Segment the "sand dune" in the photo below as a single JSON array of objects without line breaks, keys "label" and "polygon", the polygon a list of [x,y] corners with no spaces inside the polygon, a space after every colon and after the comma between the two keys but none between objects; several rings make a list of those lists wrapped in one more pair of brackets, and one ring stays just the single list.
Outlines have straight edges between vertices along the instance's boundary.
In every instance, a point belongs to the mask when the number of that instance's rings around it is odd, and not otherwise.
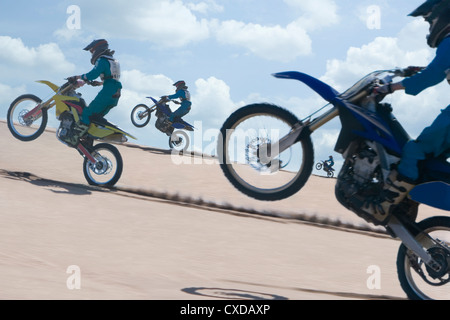
[{"label": "sand dune", "polygon": [[[312,176],[303,190],[287,200],[267,203],[250,199],[233,188],[223,175],[214,159],[186,155],[183,164],[175,164],[169,152],[132,143],[118,146],[124,160],[124,172],[115,189],[110,190],[88,186],[82,172],[82,159],[75,150],[70,149],[58,142],[52,130],[48,130],[34,142],[21,142],[11,136],[5,122],[0,122],[0,211],[0,271],[0,299],[229,299],[405,299],[396,276],[395,261],[399,242],[392,239],[341,206],[334,198],[334,179]],[[368,282],[373,265],[380,269],[380,287],[372,288]],[[419,218],[443,213],[423,207]]]}]

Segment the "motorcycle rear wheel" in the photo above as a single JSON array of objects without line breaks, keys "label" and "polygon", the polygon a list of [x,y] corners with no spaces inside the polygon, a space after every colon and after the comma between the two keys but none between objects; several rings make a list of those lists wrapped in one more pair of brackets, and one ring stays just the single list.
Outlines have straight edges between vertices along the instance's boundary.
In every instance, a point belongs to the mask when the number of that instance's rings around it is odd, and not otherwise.
[{"label": "motorcycle rear wheel", "polygon": [[170,149],[177,151],[183,151],[183,152],[187,151],[187,150],[190,145],[190,139],[189,135],[185,132],[181,130],[175,130],[169,138],[169,145]]},{"label": "motorcycle rear wheel", "polygon": [[43,101],[35,95],[27,94],[20,96],[13,101],[10,106],[7,113],[7,121],[8,127],[12,135],[19,140],[24,141],[31,141],[37,139],[45,130],[48,120],[48,116],[47,109],[41,109],[40,112],[35,119],[24,119],[24,116],[39,105]]},{"label": "motorcycle rear wheel", "polygon": [[[433,258],[443,266],[442,272],[437,273],[425,265],[423,261],[402,244],[399,249],[397,257],[397,270],[400,283],[402,288],[410,300],[450,300],[450,217],[435,216],[417,223],[416,239],[424,238],[423,235],[428,235],[435,240],[439,239],[443,245],[429,245],[426,249],[433,257]],[[419,274],[416,269],[420,271],[432,284],[426,282]],[[420,242],[425,244],[425,241]],[[422,230],[421,234],[419,230]]]},{"label": "motorcycle rear wheel", "polygon": [[116,147],[110,144],[102,143],[94,146],[89,150],[96,159],[98,161],[94,164],[87,158],[84,159],[83,170],[84,175],[87,181],[90,185],[110,187],[114,186],[120,178],[123,170],[123,161],[120,153]]},{"label": "motorcycle rear wheel", "polygon": [[132,109],[131,116],[131,120],[133,124],[134,125],[139,128],[145,127],[149,122],[151,118],[151,115],[150,108],[144,104],[140,104],[136,106]]},{"label": "motorcycle rear wheel", "polygon": [[[292,113],[280,107],[269,104],[254,104],[243,107],[232,114],[225,122],[221,128],[219,142],[217,150],[221,168],[224,174],[234,187],[248,196],[259,200],[270,201],[282,200],[291,196],[301,189],[311,175],[314,163],[314,152],[311,137],[307,135],[267,163],[261,162],[260,152],[263,152],[261,146],[266,145],[271,145],[290,132],[295,125],[301,123]],[[285,166],[288,161],[289,165]]]}]

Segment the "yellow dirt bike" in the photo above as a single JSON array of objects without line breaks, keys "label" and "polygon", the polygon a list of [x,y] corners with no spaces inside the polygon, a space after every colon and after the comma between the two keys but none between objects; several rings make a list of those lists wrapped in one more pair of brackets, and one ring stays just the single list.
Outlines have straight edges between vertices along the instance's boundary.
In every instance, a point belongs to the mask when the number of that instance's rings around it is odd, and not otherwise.
[{"label": "yellow dirt bike", "polygon": [[[72,147],[65,142],[66,138],[72,136],[75,125],[80,119],[86,104],[83,98],[75,90],[86,84],[95,85],[99,83],[79,80],[75,82],[67,82],[60,87],[48,81],[36,81],[50,87],[56,93],[44,102],[37,96],[30,94],[21,95],[12,102],[8,110],[7,117],[8,128],[13,136],[22,141],[32,141],[39,137],[45,130],[48,120],[48,110],[55,106],[56,118],[61,122],[56,134],[58,139],[67,146]],[[87,134],[83,137],[75,147],[84,158],[83,171],[85,177],[90,185],[105,186],[109,187],[115,185],[121,176],[123,168],[123,161],[119,151],[115,146],[107,143],[94,144],[95,139],[104,142],[122,143],[128,141],[127,137],[137,139],[100,116],[93,119]]]}]

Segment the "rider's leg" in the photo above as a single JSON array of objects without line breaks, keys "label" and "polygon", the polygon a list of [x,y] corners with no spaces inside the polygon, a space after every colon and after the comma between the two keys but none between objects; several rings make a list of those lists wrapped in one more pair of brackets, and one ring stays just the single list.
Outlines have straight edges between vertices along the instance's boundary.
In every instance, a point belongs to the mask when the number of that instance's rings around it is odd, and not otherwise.
[{"label": "rider's leg", "polygon": [[118,105],[119,98],[114,97],[116,90],[112,90],[108,88],[103,88],[98,94],[88,107],[84,109],[82,115],[81,122],[85,124],[90,124],[92,116],[98,114],[104,116],[114,107]]},{"label": "rider's leg", "polygon": [[418,161],[426,159],[427,155],[438,156],[446,150],[450,148],[450,105],[438,116],[431,126],[425,128],[418,138],[407,143],[404,148],[401,161],[397,169],[392,171],[386,182],[386,187],[383,193],[383,199],[380,205],[379,211],[382,211],[387,214],[391,210],[393,206],[401,202],[418,182],[419,174]]},{"label": "rider's leg", "polygon": [[183,101],[181,105],[176,111],[172,112],[169,118],[169,122],[173,122],[175,118],[181,118],[187,114],[188,114],[191,108],[191,102],[187,101]]},{"label": "rider's leg", "polygon": [[91,116],[98,114],[103,116],[107,114],[109,110],[118,104],[118,98],[114,98],[108,90],[101,90],[94,100],[91,103],[88,107],[84,108],[82,116],[80,122],[76,123],[74,130],[74,134],[65,141],[74,147],[84,135],[88,132],[91,122]]},{"label": "rider's leg", "polygon": [[425,159],[427,155],[437,157],[450,147],[450,106],[448,106],[435,120],[432,125],[424,129],[417,139],[412,141],[408,142],[404,148],[402,158],[398,168],[400,174],[412,180],[417,180],[419,177],[418,162]]}]

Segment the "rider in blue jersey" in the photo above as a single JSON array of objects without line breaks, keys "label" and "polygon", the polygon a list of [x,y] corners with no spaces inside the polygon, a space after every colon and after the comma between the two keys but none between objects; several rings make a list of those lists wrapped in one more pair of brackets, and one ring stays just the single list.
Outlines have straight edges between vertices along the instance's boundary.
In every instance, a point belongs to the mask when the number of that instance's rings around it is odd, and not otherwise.
[{"label": "rider in blue jersey", "polygon": [[191,109],[192,102],[189,100],[191,99],[190,94],[186,85],[185,81],[181,80],[173,84],[176,88],[176,93],[165,97],[170,100],[180,99],[180,107],[169,116],[169,121],[173,123],[176,118],[181,118],[187,114],[188,114]]},{"label": "rider in blue jersey", "polygon": [[328,160],[326,161],[330,169],[331,168],[334,166],[334,163],[335,165],[333,157],[330,155]]},{"label": "rider in blue jersey", "polygon": [[92,116],[98,115],[105,116],[113,107],[117,106],[121,93],[122,85],[120,81],[120,63],[113,57],[114,51],[109,50],[108,42],[103,39],[95,40],[82,50],[90,51],[92,55],[91,62],[95,67],[89,72],[82,75],[69,78],[69,81],[80,79],[91,82],[99,77],[103,82],[93,82],[97,85],[103,85],[102,89],[88,107],[84,108],[82,116],[79,122],[74,129],[74,134],[65,141],[74,146],[78,143],[79,139],[85,135],[89,129]]},{"label": "rider in blue jersey", "polygon": [[[396,169],[392,170],[387,180],[387,186],[383,193],[381,204],[376,209],[378,213],[388,214],[394,206],[401,202],[418,182],[419,176],[418,162],[425,159],[429,155],[437,157],[450,148],[450,104],[440,114],[431,125],[423,130],[416,140],[409,141],[404,147],[401,160]],[[397,90],[405,90],[406,94],[416,95],[428,88],[438,84],[447,78],[450,84],[450,0],[428,0],[409,15],[416,17],[423,16],[430,24],[430,33],[428,37],[428,45],[433,48],[437,48],[435,58],[424,70],[409,78],[402,79],[403,81],[375,89],[381,93],[391,93]]]}]

